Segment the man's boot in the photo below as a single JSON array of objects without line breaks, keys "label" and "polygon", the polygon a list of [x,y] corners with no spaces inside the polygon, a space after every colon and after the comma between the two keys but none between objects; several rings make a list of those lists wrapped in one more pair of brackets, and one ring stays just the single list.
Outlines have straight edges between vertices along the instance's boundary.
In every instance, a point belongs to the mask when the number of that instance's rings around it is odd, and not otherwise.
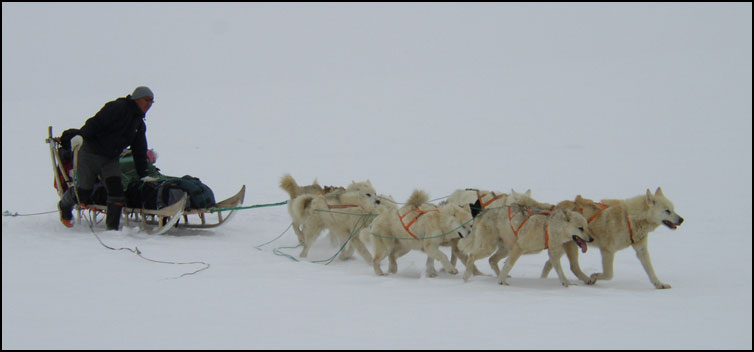
[{"label": "man's boot", "polygon": [[66,227],[70,228],[74,226],[72,212],[73,208],[77,201],[75,191],[73,188],[69,188],[64,194],[62,199],[58,202],[58,207],[60,218],[61,223]]},{"label": "man's boot", "polygon": [[58,204],[58,208],[60,216],[60,220],[63,225],[69,228],[71,228],[75,225],[73,223],[72,206],[67,206],[64,204],[62,199]]},{"label": "man's boot", "polygon": [[107,230],[119,230],[119,226],[122,210],[122,203],[118,202],[112,202],[107,205],[106,222]]}]

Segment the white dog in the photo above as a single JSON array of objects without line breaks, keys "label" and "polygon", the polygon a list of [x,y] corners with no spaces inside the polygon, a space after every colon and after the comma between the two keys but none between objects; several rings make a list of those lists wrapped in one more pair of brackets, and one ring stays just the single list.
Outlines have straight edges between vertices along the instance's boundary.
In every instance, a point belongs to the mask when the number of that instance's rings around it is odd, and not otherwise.
[{"label": "white dog", "polygon": [[398,272],[396,259],[411,250],[421,250],[427,254],[427,275],[433,277],[437,275],[434,265],[434,260],[440,261],[445,271],[451,274],[457,274],[457,270],[450,262],[448,258],[438,247],[445,245],[452,245],[452,240],[468,235],[471,230],[471,213],[468,204],[464,206],[449,204],[438,206],[427,203],[428,197],[425,192],[417,190],[413,192],[405,206],[399,209],[395,206],[386,204],[380,208],[379,214],[374,220],[369,229],[374,249],[373,267],[376,275],[385,275],[379,264],[386,256],[390,256],[390,273]]},{"label": "white dog", "polygon": [[[490,266],[498,276],[500,272],[498,262],[507,255],[508,249],[502,246],[502,240],[494,235],[502,228],[507,228],[512,221],[516,223],[523,223],[527,217],[534,212],[552,209],[553,205],[539,202],[531,198],[531,189],[522,194],[512,190],[510,195],[504,199],[504,203],[494,203],[482,210],[478,203],[470,208],[475,219],[475,226],[470,236],[459,241],[458,245],[462,252],[468,256],[465,261],[466,269],[463,280],[468,281],[472,275],[480,275],[475,266],[474,261],[493,255],[489,258]],[[496,223],[498,221],[505,223]]]},{"label": "white dog", "polygon": [[[660,281],[654,271],[648,251],[648,233],[654,231],[661,223],[674,230],[685,220],[675,212],[672,202],[665,197],[659,186],[653,195],[648,188],[646,194],[623,200],[602,200],[599,204],[582,197],[577,197],[575,202],[561,205],[573,209],[581,209],[589,220],[589,228],[595,240],[592,244],[600,248],[602,259],[603,272],[593,274],[588,278],[581,270],[578,263],[578,250],[571,245],[565,247],[571,266],[572,272],[583,281],[590,284],[598,280],[610,280],[614,276],[613,267],[615,253],[630,246],[634,248],[637,256],[649,278],[650,282],[658,289],[672,288],[671,286]],[[541,276],[546,278],[553,265],[547,261]]]},{"label": "white dog", "polygon": [[299,240],[299,244],[304,245],[304,236],[301,227],[303,219],[298,217],[298,214],[293,211],[293,202],[295,198],[301,195],[306,194],[316,195],[317,194],[325,194],[324,190],[318,183],[316,179],[314,181],[311,185],[303,186],[299,186],[290,174],[285,174],[280,181],[280,187],[288,193],[290,198],[287,204],[288,211],[292,218],[292,226]]},{"label": "white dog", "polygon": [[347,249],[339,255],[341,259],[348,259],[353,253],[354,247],[367,262],[372,263],[372,257],[356,234],[362,226],[366,226],[375,214],[376,208],[380,202],[370,181],[354,182],[342,191],[337,191],[322,195],[304,194],[294,198],[292,209],[292,217],[301,224],[304,241],[304,248],[299,256],[306,257],[311,246],[323,230],[329,229],[331,235],[338,239],[340,244],[350,241]]}]

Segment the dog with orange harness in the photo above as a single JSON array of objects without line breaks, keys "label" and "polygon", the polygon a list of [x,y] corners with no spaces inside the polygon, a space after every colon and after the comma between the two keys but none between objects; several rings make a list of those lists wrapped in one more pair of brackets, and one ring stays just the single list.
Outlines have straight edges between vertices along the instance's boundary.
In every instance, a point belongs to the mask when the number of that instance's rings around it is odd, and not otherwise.
[{"label": "dog with orange harness", "polygon": [[379,203],[376,192],[370,181],[359,182],[354,182],[344,189],[322,194],[301,194],[293,200],[290,210],[292,218],[301,226],[304,249],[300,252],[300,257],[306,257],[312,245],[325,229],[330,230],[330,236],[335,238],[340,246],[350,240],[348,247],[338,256],[343,260],[350,258],[355,248],[368,263],[372,263],[372,256],[356,234],[369,222],[374,214]]},{"label": "dog with orange harness", "polygon": [[[525,195],[513,192],[514,202],[507,206],[488,209],[477,217],[471,235],[467,238],[459,242],[459,248],[468,256],[467,260],[472,261],[489,255],[497,249],[496,253],[490,257],[490,264],[498,277],[498,283],[507,285],[508,274],[519,257],[524,254],[535,253],[547,249],[550,259],[558,273],[561,284],[566,287],[570,284],[566,278],[560,266],[560,258],[564,252],[563,244],[573,241],[585,251],[587,242],[593,241],[588,232],[586,219],[578,212],[562,209],[553,210],[551,205],[538,202]],[[502,269],[498,269],[498,261],[508,255],[508,259]],[[468,280],[472,274],[468,270],[464,275],[464,280]]]},{"label": "dog with orange harness", "polygon": [[[634,248],[636,254],[651,282],[657,289],[664,289],[671,288],[670,284],[663,283],[655,274],[648,250],[648,235],[662,224],[674,231],[684,220],[681,216],[676,213],[672,202],[663,193],[659,186],[653,195],[648,188],[646,194],[623,200],[603,200],[598,203],[588,199],[578,196],[574,202],[560,202],[557,207],[569,208],[583,213],[588,220],[588,226],[595,240],[593,245],[599,247],[602,259],[603,272],[587,276],[581,271],[578,261],[578,250],[571,243],[565,246],[566,253],[570,262],[572,272],[589,285],[598,280],[611,280],[614,274],[613,267],[615,253],[630,246]],[[552,262],[547,261],[540,277],[547,277],[552,267]]]},{"label": "dog with orange harness", "polygon": [[390,258],[389,272],[393,273],[397,272],[397,259],[412,250],[421,250],[427,254],[427,274],[431,277],[438,276],[433,264],[435,260],[440,261],[445,271],[451,274],[457,274],[458,270],[450,262],[446,254],[439,249],[440,246],[451,246],[456,239],[466,236],[470,233],[472,216],[469,205],[446,204],[438,206],[428,203],[428,196],[424,191],[415,190],[411,195],[405,205],[399,209],[394,205],[386,204],[391,202],[386,202],[378,211],[379,215],[374,219],[367,234],[362,233],[362,237],[371,236],[374,251],[373,264],[374,270],[377,275],[385,275],[380,266],[381,261],[386,257]]}]

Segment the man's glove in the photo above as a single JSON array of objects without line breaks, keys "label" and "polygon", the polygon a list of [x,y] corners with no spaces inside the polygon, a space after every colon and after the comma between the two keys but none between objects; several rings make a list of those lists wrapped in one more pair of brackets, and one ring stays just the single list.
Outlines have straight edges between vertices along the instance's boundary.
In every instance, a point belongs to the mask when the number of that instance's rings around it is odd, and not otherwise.
[{"label": "man's glove", "polygon": [[75,150],[79,148],[83,142],[83,137],[80,135],[75,135],[71,140],[71,144],[72,150]]},{"label": "man's glove", "polygon": [[159,178],[154,177],[150,176],[146,176],[139,179],[143,182],[154,182],[159,181]]}]

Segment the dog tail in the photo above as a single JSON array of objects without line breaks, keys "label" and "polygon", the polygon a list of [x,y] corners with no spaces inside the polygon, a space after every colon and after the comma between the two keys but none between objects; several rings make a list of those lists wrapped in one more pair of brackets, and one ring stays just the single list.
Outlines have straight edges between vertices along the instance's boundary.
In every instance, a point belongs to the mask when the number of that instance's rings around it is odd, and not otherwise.
[{"label": "dog tail", "polygon": [[411,195],[406,202],[406,205],[409,205],[415,208],[417,208],[428,201],[429,201],[429,197],[426,192],[416,189],[418,190],[414,190],[414,193],[411,193]]},{"label": "dog tail", "polygon": [[293,207],[292,211],[300,218],[302,218],[310,214],[311,206],[314,199],[314,195],[303,195],[300,197],[296,198],[293,203]]},{"label": "dog tail", "polygon": [[289,174],[285,174],[280,181],[280,187],[288,193],[291,199],[293,199],[298,195],[298,191],[299,187],[293,177]]}]

